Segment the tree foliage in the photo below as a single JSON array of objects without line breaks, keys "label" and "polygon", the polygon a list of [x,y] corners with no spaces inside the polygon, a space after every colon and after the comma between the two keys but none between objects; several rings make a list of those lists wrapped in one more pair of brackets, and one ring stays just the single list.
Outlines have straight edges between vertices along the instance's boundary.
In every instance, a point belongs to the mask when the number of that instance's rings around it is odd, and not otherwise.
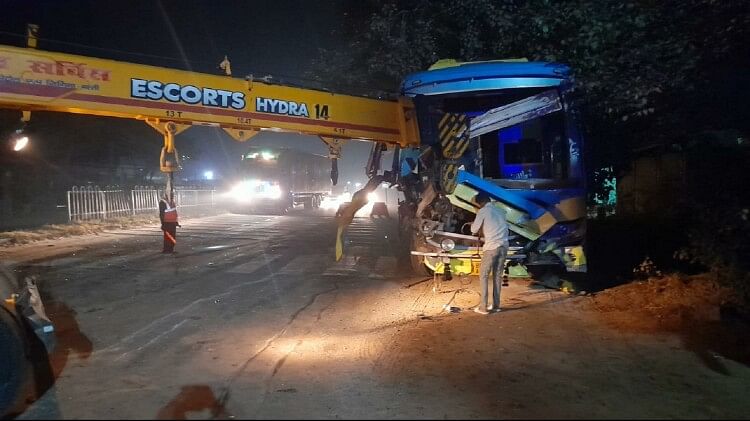
[{"label": "tree foliage", "polygon": [[[745,40],[750,38],[750,2],[714,0],[626,0],[622,1],[578,0],[394,0],[386,2],[358,2],[345,12],[350,21],[340,34],[350,41],[346,49],[322,51],[314,74],[326,80],[341,80],[341,87],[367,85],[377,88],[368,93],[377,95],[397,91],[399,82],[406,74],[424,69],[440,58],[455,58],[463,61],[524,57],[530,60],[558,61],[570,65],[574,71],[589,144],[589,163],[598,168],[613,165],[616,170],[633,145],[666,137],[677,137],[691,130],[716,129],[714,122],[727,119],[708,107],[699,110],[692,104],[699,103],[713,92],[705,87],[718,78],[719,73],[747,64],[750,51]],[[724,110],[737,115],[731,121],[747,121],[747,111]],[[697,114],[703,118],[697,120],[686,117]]]}]

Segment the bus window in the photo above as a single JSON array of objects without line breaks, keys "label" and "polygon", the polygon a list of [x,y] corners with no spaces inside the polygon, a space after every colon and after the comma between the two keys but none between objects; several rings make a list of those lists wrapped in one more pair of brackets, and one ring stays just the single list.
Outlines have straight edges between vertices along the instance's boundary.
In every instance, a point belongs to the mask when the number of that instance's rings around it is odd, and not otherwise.
[{"label": "bus window", "polygon": [[562,114],[558,112],[524,122],[520,124],[482,135],[480,139],[482,149],[483,173],[487,178],[520,180],[527,179],[567,179],[568,156]]}]

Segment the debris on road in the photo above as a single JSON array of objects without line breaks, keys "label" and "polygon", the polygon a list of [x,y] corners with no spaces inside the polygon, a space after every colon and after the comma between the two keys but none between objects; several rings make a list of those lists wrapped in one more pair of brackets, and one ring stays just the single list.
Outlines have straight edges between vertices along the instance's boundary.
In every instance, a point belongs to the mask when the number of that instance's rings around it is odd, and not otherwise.
[{"label": "debris on road", "polygon": [[460,313],[462,309],[460,307],[452,306],[448,304],[446,304],[443,308],[443,310],[452,313]]}]

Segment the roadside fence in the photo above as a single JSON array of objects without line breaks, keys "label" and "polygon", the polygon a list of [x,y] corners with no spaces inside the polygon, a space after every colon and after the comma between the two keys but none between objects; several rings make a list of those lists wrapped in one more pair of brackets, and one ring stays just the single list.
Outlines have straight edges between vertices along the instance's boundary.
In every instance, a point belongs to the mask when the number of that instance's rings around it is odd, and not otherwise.
[{"label": "roadside fence", "polygon": [[[67,193],[67,200],[69,220],[76,221],[111,218],[155,212],[158,208],[158,204],[164,190],[148,186],[136,186],[128,191],[115,186],[108,186],[103,189],[98,186],[85,186],[81,187],[73,187]],[[211,208],[216,205],[214,190],[200,190],[176,189],[175,194],[175,203],[177,207],[204,207]]]}]

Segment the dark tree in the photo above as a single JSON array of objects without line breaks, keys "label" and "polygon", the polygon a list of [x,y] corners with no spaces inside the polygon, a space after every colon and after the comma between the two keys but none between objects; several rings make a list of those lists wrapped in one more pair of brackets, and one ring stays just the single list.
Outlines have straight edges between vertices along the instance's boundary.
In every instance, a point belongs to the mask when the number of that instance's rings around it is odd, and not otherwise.
[{"label": "dark tree", "polygon": [[[351,40],[345,49],[322,51],[316,67],[315,75],[326,80],[339,80],[339,89],[380,96],[397,91],[399,82],[405,74],[425,69],[440,58],[453,58],[464,61],[523,57],[533,60],[559,61],[570,65],[575,73],[588,141],[587,158],[591,169],[614,167],[615,171],[627,164],[630,149],[645,143],[667,142],[699,131],[732,128],[746,131],[750,119],[738,93],[750,86],[746,72],[750,50],[747,41],[750,30],[750,2],[710,0],[623,1],[565,0],[496,1],[492,0],[404,0],[400,1],[343,3],[348,24],[340,29],[340,37]],[[593,186],[602,185],[591,170]],[[364,93],[361,86],[373,87]]]}]

